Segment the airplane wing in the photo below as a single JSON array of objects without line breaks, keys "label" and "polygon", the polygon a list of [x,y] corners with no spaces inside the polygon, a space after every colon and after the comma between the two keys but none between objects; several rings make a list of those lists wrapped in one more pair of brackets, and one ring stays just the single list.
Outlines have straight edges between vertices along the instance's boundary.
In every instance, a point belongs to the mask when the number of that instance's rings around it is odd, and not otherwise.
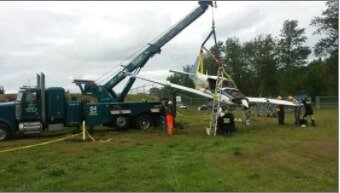
[{"label": "airplane wing", "polygon": [[171,72],[182,74],[191,76],[195,76],[196,74],[186,72],[174,70],[168,70]]},{"label": "airplane wing", "polygon": [[297,105],[292,102],[284,100],[275,99],[263,98],[251,97],[247,97],[250,103],[267,103],[279,105],[294,106],[295,106]]},{"label": "airplane wing", "polygon": [[147,81],[151,82],[165,86],[169,86],[169,87],[192,93],[205,97],[211,99],[213,98],[211,94],[201,91],[191,88],[176,84],[172,83],[168,81],[161,81],[147,78],[134,74],[133,74],[126,72],[130,77],[132,77]]},{"label": "airplane wing", "polygon": [[[181,71],[173,70],[168,70],[171,72],[178,73],[191,76],[197,76],[197,74],[190,73]],[[204,74],[199,73],[202,75],[206,77],[207,78],[217,80],[217,76],[210,75]]]}]

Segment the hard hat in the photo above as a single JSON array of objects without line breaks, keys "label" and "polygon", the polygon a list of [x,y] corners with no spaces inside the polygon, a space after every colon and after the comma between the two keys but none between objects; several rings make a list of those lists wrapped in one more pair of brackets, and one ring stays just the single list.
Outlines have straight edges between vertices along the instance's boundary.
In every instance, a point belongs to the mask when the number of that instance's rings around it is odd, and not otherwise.
[{"label": "hard hat", "polygon": [[279,95],[278,97],[277,95],[277,99],[279,99],[279,100],[283,98]]},{"label": "hard hat", "polygon": [[288,97],[289,100],[293,100],[293,97],[291,96]]}]

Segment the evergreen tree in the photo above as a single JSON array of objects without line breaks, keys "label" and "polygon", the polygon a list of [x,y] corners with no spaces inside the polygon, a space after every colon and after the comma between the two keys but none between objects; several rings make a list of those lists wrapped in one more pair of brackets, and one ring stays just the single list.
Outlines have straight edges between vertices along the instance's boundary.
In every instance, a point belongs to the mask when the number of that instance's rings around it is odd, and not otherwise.
[{"label": "evergreen tree", "polygon": [[279,69],[278,74],[279,74],[278,78],[279,82],[280,94],[287,95],[293,95],[298,89],[301,85],[296,81],[301,80],[301,76],[299,68],[303,67],[307,63],[306,60],[311,52],[310,48],[304,45],[304,44],[307,39],[304,28],[298,29],[298,20],[286,20],[281,31],[280,38],[278,42],[276,52],[277,50],[278,67]]},{"label": "evergreen tree", "polygon": [[315,17],[310,24],[316,26],[318,29],[313,33],[316,34],[324,34],[327,36],[323,38],[315,45],[314,51],[317,56],[324,55],[322,56],[327,55],[332,53],[337,54],[338,52],[338,13],[339,1],[337,0],[331,0],[326,2],[327,9],[326,10],[322,12],[322,16]]},{"label": "evergreen tree", "polygon": [[331,0],[326,2],[327,10],[323,11],[322,16],[315,17],[310,24],[319,28],[314,32],[317,34],[322,34],[327,35],[317,43],[314,48],[314,53],[318,56],[328,56],[323,66],[326,71],[326,76],[322,79],[327,82],[326,84],[328,89],[326,93],[330,95],[338,95],[338,35],[338,12],[339,2],[336,0]]}]

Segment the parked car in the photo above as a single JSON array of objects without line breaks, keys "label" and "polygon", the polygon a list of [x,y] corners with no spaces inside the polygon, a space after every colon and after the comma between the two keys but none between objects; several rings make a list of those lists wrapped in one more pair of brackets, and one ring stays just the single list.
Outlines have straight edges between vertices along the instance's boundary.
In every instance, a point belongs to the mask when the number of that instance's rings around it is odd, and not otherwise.
[{"label": "parked car", "polygon": [[[198,111],[201,111],[212,110],[212,105],[213,107],[212,102],[208,102],[207,104],[204,104],[198,107]],[[215,110],[217,107],[218,106],[215,106]]]},{"label": "parked car", "polygon": [[177,104],[177,108],[181,109],[185,109],[189,108],[185,105],[180,103],[181,104]]}]

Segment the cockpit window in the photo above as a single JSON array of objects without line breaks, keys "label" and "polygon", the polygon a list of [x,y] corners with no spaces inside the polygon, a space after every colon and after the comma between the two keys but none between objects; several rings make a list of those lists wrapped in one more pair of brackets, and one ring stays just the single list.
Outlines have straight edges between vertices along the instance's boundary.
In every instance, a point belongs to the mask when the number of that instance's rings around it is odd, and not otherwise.
[{"label": "cockpit window", "polygon": [[225,87],[231,88],[235,88],[235,85],[233,84],[234,83],[228,80],[223,80],[222,85],[222,87],[226,88]]},{"label": "cockpit window", "polygon": [[244,98],[245,96],[237,89],[229,88],[225,88],[227,89],[223,89],[222,92],[222,93],[233,97],[234,98]]}]

